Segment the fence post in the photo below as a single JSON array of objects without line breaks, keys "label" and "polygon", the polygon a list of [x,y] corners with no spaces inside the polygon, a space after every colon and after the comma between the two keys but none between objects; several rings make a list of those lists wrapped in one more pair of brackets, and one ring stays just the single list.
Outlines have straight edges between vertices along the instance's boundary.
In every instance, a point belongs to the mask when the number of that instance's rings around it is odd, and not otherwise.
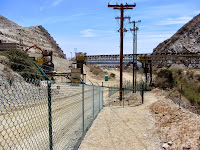
[{"label": "fence post", "polygon": [[83,135],[84,133],[84,84],[82,84],[82,116],[83,114],[82,119],[82,125]]},{"label": "fence post", "polygon": [[100,111],[100,103],[101,99],[100,94],[100,86],[98,86],[99,88],[99,113]]},{"label": "fence post", "polygon": [[182,91],[182,82],[181,84],[180,93],[179,106],[179,110],[180,108],[181,104],[180,106],[181,101]]},{"label": "fence post", "polygon": [[112,86],[110,86],[109,89],[109,98],[112,94],[111,91],[112,93],[111,89],[112,91]]},{"label": "fence post", "polygon": [[[125,88],[122,88],[123,92],[123,108],[124,106],[124,98],[125,92]],[[125,85],[125,87],[126,87],[126,86]]]},{"label": "fence post", "polygon": [[92,85],[93,87],[93,94],[92,92],[93,96],[93,120],[94,118],[94,85]]},{"label": "fence post", "polygon": [[102,102],[102,109],[103,107],[103,86],[102,89],[102,100],[101,98]]},{"label": "fence post", "polygon": [[135,82],[134,85],[134,92],[135,94],[137,89],[135,88],[137,88],[137,84]]},{"label": "fence post", "polygon": [[52,143],[52,122],[51,107],[51,81],[48,80],[47,82],[48,90],[48,110],[49,124],[49,146],[50,150],[53,150]]},{"label": "fence post", "polygon": [[142,98],[142,105],[144,102],[144,83],[142,83],[142,90],[141,88],[142,92],[141,94]]}]

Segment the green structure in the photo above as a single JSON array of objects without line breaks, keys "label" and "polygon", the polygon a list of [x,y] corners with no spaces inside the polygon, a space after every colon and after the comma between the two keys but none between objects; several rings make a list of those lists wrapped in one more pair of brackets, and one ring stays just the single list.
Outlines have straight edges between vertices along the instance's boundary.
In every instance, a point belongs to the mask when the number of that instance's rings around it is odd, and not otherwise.
[{"label": "green structure", "polygon": [[108,81],[108,76],[106,74],[105,78],[105,81]]}]

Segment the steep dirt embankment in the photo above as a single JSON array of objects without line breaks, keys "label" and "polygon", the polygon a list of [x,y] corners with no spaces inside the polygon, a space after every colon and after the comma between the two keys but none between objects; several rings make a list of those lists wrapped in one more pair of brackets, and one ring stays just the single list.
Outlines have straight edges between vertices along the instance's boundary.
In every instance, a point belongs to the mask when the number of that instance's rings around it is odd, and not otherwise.
[{"label": "steep dirt embankment", "polygon": [[[200,148],[200,116],[189,111],[181,107],[179,108],[180,107],[171,100],[172,99],[167,99],[166,97],[162,96],[160,96],[159,101],[150,106],[150,109],[156,121],[155,127],[160,139],[163,144],[162,146],[166,149],[180,149],[187,150],[185,149],[199,150]],[[155,93],[161,94],[163,95],[163,93],[159,91]]]}]

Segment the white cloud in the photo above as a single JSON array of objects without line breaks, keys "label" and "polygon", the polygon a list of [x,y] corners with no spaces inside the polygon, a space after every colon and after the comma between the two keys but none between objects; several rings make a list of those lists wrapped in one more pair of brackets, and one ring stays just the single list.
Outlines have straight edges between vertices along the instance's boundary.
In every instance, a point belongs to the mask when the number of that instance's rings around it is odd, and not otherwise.
[{"label": "white cloud", "polygon": [[95,30],[91,29],[86,29],[79,32],[82,34],[81,37],[96,37],[97,36],[95,32]]},{"label": "white cloud", "polygon": [[55,0],[52,4],[52,6],[56,6],[60,4],[63,0]]},{"label": "white cloud", "polygon": [[168,18],[168,19],[161,22],[156,25],[168,25],[181,24],[185,24],[186,23],[192,19],[192,17],[179,17],[175,18]]},{"label": "white cloud", "polygon": [[200,10],[197,10],[192,12],[193,15],[197,15],[200,14]]},{"label": "white cloud", "polygon": [[51,0],[51,3],[50,1],[46,1],[45,5],[39,7],[39,10],[42,11],[46,9],[48,9],[56,6],[60,4],[63,0]]},{"label": "white cloud", "polygon": [[81,36],[82,37],[104,37],[104,39],[107,37],[112,37],[114,33],[115,35],[115,32],[114,31],[104,30],[98,30],[90,29],[86,29],[81,31],[80,30]]}]

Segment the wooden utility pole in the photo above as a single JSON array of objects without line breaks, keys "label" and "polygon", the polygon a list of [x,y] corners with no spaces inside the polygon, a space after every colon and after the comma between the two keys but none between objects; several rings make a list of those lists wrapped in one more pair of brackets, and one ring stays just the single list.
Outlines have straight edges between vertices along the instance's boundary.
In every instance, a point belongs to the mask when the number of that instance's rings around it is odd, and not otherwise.
[{"label": "wooden utility pole", "polygon": [[113,9],[119,9],[121,13],[119,14],[121,14],[120,19],[120,93],[119,91],[120,97],[120,101],[122,100],[123,80],[122,74],[123,70],[123,32],[125,31],[123,26],[124,20],[125,19],[124,16],[124,9],[134,9],[132,8],[136,6],[136,4],[132,5],[128,5],[126,2],[126,5],[125,5],[121,3],[120,5],[116,4],[117,5],[112,5],[108,4],[108,7],[113,7]]},{"label": "wooden utility pole", "polygon": [[136,89],[136,68],[137,64],[136,66],[137,62],[137,56],[135,55],[134,54],[137,54],[137,33],[138,27],[135,26],[135,24],[141,22],[141,20],[137,20],[139,21],[133,21],[128,23],[133,23],[133,28],[131,29],[130,27],[130,31],[133,31],[133,85],[133,89],[135,89],[133,92],[137,92],[136,91],[135,87]]}]

